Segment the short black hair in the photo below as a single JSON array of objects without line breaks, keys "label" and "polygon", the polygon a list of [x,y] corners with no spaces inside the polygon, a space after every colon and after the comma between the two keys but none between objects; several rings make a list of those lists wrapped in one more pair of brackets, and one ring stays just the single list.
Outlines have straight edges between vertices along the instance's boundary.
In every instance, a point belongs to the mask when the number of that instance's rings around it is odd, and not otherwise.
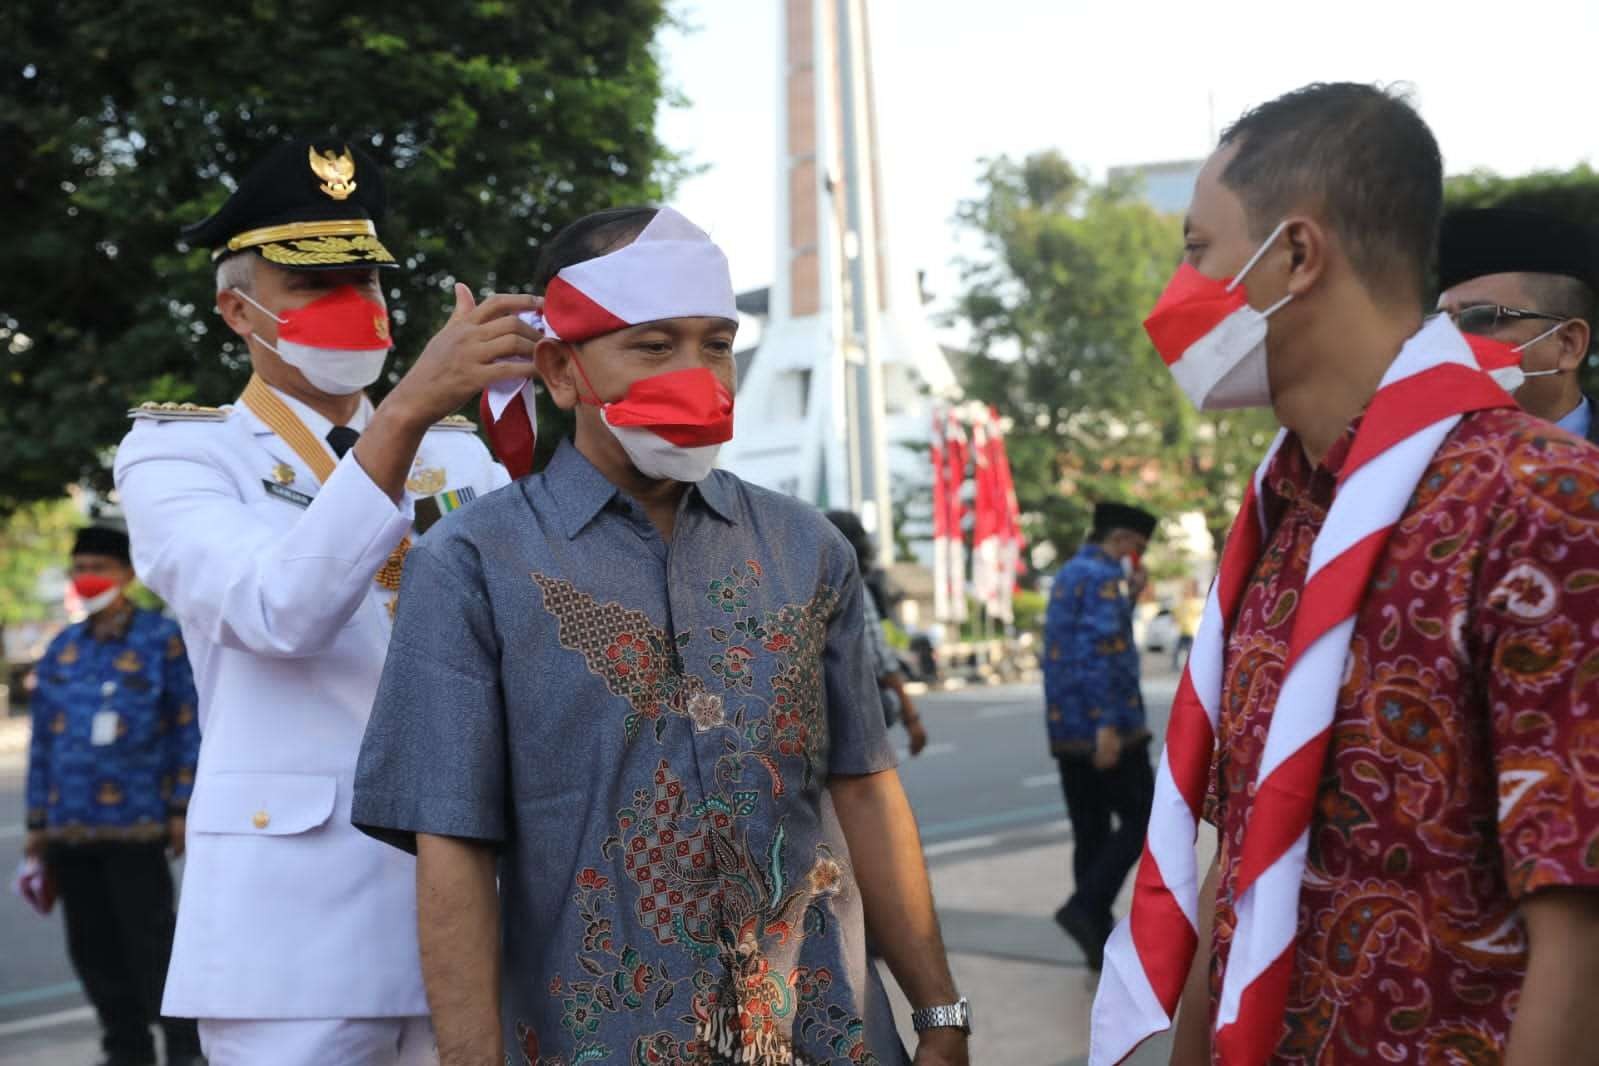
[{"label": "short black hair", "polygon": [[[1308,207],[1336,234],[1367,289],[1387,302],[1422,300],[1437,239],[1443,199],[1443,165],[1437,142],[1428,126],[1402,94],[1370,84],[1313,83],[1252,109],[1224,131],[1220,146],[1236,145],[1238,151],[1221,176],[1221,182],[1240,196],[1248,213],[1251,232],[1261,241],[1290,212]],[[1414,291],[1394,292],[1397,285]]]},{"label": "short black hair", "polygon": [[656,216],[658,208],[646,206],[629,206],[594,212],[563,227],[541,250],[534,278],[534,290],[542,294],[552,279],[563,269],[598,257],[626,246],[640,234]]},{"label": "short black hair", "polygon": [[1557,314],[1568,319],[1581,319],[1592,327],[1599,318],[1596,314],[1596,294],[1592,287],[1580,279],[1563,275],[1542,273],[1527,273],[1523,275],[1527,288],[1537,304],[1537,309],[1550,314]]}]

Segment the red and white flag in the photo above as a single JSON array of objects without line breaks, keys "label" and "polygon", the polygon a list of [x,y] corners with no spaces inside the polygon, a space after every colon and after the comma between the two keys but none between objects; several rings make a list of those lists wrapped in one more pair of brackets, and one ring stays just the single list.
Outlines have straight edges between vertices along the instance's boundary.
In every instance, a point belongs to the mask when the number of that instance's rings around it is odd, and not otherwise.
[{"label": "red and white flag", "polygon": [[943,621],[949,619],[949,571],[948,542],[951,535],[946,501],[947,485],[945,429],[945,411],[941,408],[935,408],[933,413],[930,452],[932,480],[932,526],[934,594],[933,613],[936,620]]}]

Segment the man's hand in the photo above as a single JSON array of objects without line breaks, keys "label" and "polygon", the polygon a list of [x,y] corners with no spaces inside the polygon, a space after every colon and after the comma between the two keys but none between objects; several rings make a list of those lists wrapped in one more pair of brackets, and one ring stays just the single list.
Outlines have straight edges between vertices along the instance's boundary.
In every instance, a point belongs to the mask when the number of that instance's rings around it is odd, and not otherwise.
[{"label": "man's hand", "polygon": [[1136,567],[1128,578],[1129,598],[1131,602],[1137,603],[1148,583],[1149,577],[1148,571],[1141,565]]},{"label": "man's hand", "polygon": [[909,752],[912,757],[919,755],[927,745],[928,737],[926,730],[919,717],[913,715],[903,718],[907,734]]},{"label": "man's hand", "polygon": [[967,1034],[960,1029],[948,1028],[929,1029],[920,1035],[913,1066],[968,1066],[970,1060]]},{"label": "man's hand", "polygon": [[420,443],[430,426],[474,398],[493,381],[517,378],[527,380],[536,373],[532,355],[542,334],[517,316],[541,308],[542,300],[531,295],[497,295],[477,306],[467,286],[456,284],[456,308],[447,324],[428,344],[415,364],[381,403],[354,448],[354,457],[369,478],[397,504],[404,498],[404,486]]},{"label": "man's hand", "polygon": [[1112,726],[1103,726],[1097,731],[1095,748],[1092,759],[1092,764],[1095,769],[1105,771],[1114,768],[1120,760],[1122,753],[1122,743],[1118,730]]},{"label": "man's hand", "polygon": [[410,424],[427,427],[462,407],[492,382],[512,378],[530,379],[536,370],[532,357],[541,333],[520,319],[517,315],[542,308],[542,299],[529,295],[497,294],[477,306],[468,286],[458,283],[455,288],[456,306],[446,325],[432,338],[409,371],[381,405],[403,413]]},{"label": "man's hand", "polygon": [[167,822],[168,832],[168,850],[172,859],[182,858],[185,850],[186,828],[186,815],[170,815]]},{"label": "man's hand", "polygon": [[46,833],[42,830],[27,830],[24,840],[24,857],[31,859],[43,861],[46,845]]}]

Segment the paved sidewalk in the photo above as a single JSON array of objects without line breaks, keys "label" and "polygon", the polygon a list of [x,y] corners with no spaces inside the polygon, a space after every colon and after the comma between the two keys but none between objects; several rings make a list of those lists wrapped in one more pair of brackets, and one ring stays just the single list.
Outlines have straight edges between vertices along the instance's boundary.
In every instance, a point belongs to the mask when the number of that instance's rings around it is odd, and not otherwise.
[{"label": "paved sidewalk", "polygon": [[[973,1003],[976,1027],[971,1049],[973,1066],[1075,1066],[1083,1061],[1088,1049],[1089,1015],[1098,976],[1087,968],[1079,951],[1054,922],[1053,913],[1067,893],[1072,848],[1063,823],[1044,833],[1016,834],[1001,840],[993,849],[932,858],[932,879],[944,934],[958,985]],[[1154,1066],[1167,1062],[1169,1043],[1161,1039],[1151,1041],[1129,1062],[1134,1066]],[[890,979],[901,1029],[910,1045],[909,1011]]]}]

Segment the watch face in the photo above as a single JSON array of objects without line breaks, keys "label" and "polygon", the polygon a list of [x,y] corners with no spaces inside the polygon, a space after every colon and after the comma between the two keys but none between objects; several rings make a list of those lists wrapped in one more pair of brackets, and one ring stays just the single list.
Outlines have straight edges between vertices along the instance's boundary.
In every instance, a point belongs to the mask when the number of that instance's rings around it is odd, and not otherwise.
[{"label": "watch face", "polygon": [[968,1001],[964,997],[959,1000],[958,1005],[959,1011],[961,1015],[961,1020],[968,1033],[972,1032],[973,1026],[973,1011]]}]

